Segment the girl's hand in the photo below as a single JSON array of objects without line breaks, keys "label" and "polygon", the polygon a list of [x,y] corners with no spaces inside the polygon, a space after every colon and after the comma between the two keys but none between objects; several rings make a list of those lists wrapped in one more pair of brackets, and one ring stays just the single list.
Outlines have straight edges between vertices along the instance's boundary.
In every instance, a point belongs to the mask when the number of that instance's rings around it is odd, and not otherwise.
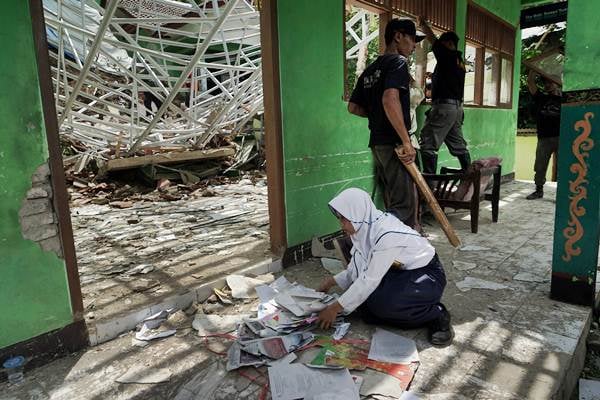
[{"label": "girl's hand", "polygon": [[328,329],[332,326],[336,319],[339,312],[343,310],[342,306],[336,301],[328,306],[319,313],[318,318],[318,322],[319,326],[323,329]]}]

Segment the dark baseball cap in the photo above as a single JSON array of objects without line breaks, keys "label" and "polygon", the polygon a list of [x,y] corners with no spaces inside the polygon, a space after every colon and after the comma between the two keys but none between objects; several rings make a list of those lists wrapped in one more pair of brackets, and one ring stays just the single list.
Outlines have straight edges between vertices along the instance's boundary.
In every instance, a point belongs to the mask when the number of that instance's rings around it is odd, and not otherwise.
[{"label": "dark baseball cap", "polygon": [[419,42],[425,38],[425,34],[417,30],[415,24],[412,20],[408,19],[402,19],[394,18],[387,23],[385,30],[385,35],[386,43],[391,42],[393,37],[396,32],[399,32],[410,35],[415,36],[415,42]]}]

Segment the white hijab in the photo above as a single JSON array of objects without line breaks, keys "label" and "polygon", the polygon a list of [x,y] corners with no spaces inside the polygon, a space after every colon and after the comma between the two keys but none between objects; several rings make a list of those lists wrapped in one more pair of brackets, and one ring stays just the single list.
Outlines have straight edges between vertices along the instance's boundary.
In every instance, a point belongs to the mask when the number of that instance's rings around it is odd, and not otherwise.
[{"label": "white hijab", "polygon": [[422,238],[417,232],[410,228],[393,215],[381,211],[376,208],[368,193],[360,189],[354,188],[350,188],[343,191],[333,199],[329,203],[330,208],[350,221],[355,229],[356,233],[350,236],[354,246],[353,250],[359,252],[363,260],[368,263],[374,250],[387,250],[394,247],[400,247],[398,241],[398,234],[403,235],[413,235]]}]

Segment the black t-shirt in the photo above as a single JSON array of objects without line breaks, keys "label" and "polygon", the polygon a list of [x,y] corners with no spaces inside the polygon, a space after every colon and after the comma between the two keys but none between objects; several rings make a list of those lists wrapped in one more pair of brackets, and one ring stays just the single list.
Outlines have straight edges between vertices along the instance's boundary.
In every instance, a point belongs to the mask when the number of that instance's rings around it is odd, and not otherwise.
[{"label": "black t-shirt", "polygon": [[432,49],[437,62],[432,78],[432,100],[445,99],[453,99],[462,101],[464,96],[465,68],[464,62],[462,56],[462,52],[455,50],[451,50],[447,48],[437,39],[433,45]]},{"label": "black t-shirt", "polygon": [[554,137],[559,136],[560,130],[561,97],[557,95],[543,93],[539,91],[537,91],[533,98],[535,106],[535,111],[538,137]]},{"label": "black t-shirt", "polygon": [[378,145],[392,145],[401,144],[401,139],[387,117],[382,102],[383,94],[386,89],[395,88],[399,90],[404,122],[408,131],[410,127],[410,101],[409,88],[410,78],[406,58],[400,55],[387,54],[379,56],[360,76],[349,101],[364,108],[368,115],[370,134],[369,146]]}]

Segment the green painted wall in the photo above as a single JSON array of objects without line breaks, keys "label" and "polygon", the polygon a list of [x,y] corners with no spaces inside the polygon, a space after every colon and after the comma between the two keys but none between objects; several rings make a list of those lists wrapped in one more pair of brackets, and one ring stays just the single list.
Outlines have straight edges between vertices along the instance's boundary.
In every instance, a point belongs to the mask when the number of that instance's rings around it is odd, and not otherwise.
[{"label": "green painted wall", "polygon": [[31,175],[48,157],[39,88],[31,22],[27,0],[5,0],[0,7],[0,46],[4,52],[0,60],[0,87],[6,88],[0,99],[0,270],[0,349],[7,346],[64,326],[72,321],[72,316],[64,262],[52,254],[43,252],[38,245],[22,238],[18,217],[21,202],[31,184]]},{"label": "green painted wall", "polygon": [[[314,235],[329,233],[338,229],[337,222],[331,215],[326,204],[337,193],[346,187],[357,186],[372,191],[373,166],[368,143],[367,120],[349,115],[343,97],[343,0],[328,0],[319,2],[319,12],[315,12],[315,2],[310,0],[283,0],[278,2],[278,14],[284,166],[287,235],[289,246],[309,240]],[[513,172],[514,164],[514,147],[516,131],[516,108],[518,92],[515,87],[513,96],[515,107],[511,110],[466,109],[464,132],[475,158],[499,154],[503,159],[503,173]],[[518,0],[507,0],[491,8],[500,12],[500,16],[513,23],[518,20],[520,5]],[[467,0],[457,0],[458,34],[464,38]],[[458,165],[454,158],[450,158],[444,145],[440,158],[440,165]],[[516,55],[514,76],[518,76],[520,58]],[[520,54],[520,37],[517,37],[515,53]],[[482,1],[483,6],[494,5],[495,1]],[[421,124],[425,107],[419,110]]]},{"label": "green painted wall", "polygon": [[342,34],[343,2],[338,0],[322,1],[316,9],[314,0],[285,0],[278,2],[278,15],[283,134],[285,192],[288,245],[294,245],[310,239],[313,235],[326,234],[338,229],[337,222],[327,207],[327,202],[345,187],[360,187],[371,191],[373,166],[368,146],[367,120],[349,115],[343,100],[343,47]]},{"label": "green painted wall", "polygon": [[600,60],[600,20],[598,16],[600,12],[600,2],[596,1],[577,0],[569,2],[567,21],[566,46],[566,57],[564,67],[564,82],[563,89],[567,91],[600,88],[600,75],[598,71],[598,60]]}]

